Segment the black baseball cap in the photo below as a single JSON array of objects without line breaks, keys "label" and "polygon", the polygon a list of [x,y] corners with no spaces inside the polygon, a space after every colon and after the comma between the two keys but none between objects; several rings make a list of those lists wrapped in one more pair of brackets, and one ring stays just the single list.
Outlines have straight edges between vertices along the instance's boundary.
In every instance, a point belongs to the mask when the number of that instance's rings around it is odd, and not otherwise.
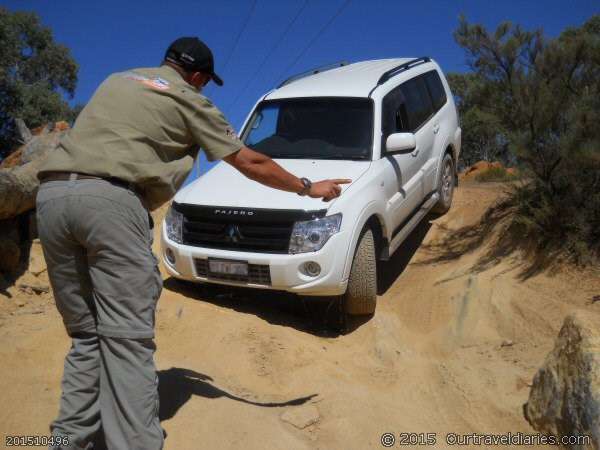
[{"label": "black baseball cap", "polygon": [[222,86],[224,81],[214,72],[214,60],[212,52],[206,44],[196,37],[181,37],[173,42],[166,51],[165,60],[179,65],[188,71],[201,71],[210,74],[212,79],[217,85]]}]

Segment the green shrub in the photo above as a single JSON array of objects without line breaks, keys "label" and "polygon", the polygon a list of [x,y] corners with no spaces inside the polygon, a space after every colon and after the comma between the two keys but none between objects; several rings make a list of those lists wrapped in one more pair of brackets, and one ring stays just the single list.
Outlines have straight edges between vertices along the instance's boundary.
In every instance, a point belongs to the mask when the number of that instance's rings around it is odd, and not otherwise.
[{"label": "green shrub", "polygon": [[[580,27],[566,29],[555,39],[546,39],[541,29],[530,32],[508,22],[500,24],[494,33],[487,31],[483,26],[470,24],[462,17],[454,39],[466,50],[471,73],[448,76],[456,95],[463,127],[472,126],[472,131],[465,130],[465,150],[468,154],[478,148],[493,153],[501,152],[504,144],[519,165],[524,182],[518,183],[510,193],[513,214],[510,228],[523,238],[524,245],[533,246],[539,252],[560,252],[578,263],[588,264],[600,259],[600,15],[595,15]],[[503,179],[502,170],[493,170],[477,178],[482,180]]]}]

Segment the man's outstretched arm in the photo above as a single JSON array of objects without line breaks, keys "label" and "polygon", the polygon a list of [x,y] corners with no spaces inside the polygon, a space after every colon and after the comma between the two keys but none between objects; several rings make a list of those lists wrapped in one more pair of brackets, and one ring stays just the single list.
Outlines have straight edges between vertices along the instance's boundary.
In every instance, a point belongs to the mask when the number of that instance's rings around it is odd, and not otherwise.
[{"label": "man's outstretched arm", "polygon": [[[238,151],[223,158],[228,163],[234,167],[247,177],[260,183],[270,187],[290,192],[301,192],[305,186],[300,179],[287,171],[269,157],[244,146]],[[352,181],[348,179],[335,179],[331,180],[324,180],[313,183],[308,195],[314,198],[323,198],[324,201],[328,201],[339,196],[341,192],[340,184],[346,184]]]}]

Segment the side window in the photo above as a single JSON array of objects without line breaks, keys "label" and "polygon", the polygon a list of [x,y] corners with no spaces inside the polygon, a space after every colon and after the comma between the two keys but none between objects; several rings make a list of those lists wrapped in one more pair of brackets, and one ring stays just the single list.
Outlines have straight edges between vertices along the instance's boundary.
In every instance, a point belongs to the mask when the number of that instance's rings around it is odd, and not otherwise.
[{"label": "side window", "polygon": [[410,131],[406,111],[404,104],[404,98],[400,87],[396,87],[385,96],[382,102],[382,148],[385,148],[385,143],[389,135],[394,133]]},{"label": "side window", "polygon": [[409,131],[413,132],[423,124],[434,112],[432,102],[423,76],[419,76],[406,82],[401,85],[401,90],[405,99],[405,104],[409,125]]},{"label": "side window", "polygon": [[400,88],[398,87],[388,93],[384,98],[382,104],[382,131],[384,136],[386,137],[391,134],[404,131],[408,131],[406,121],[405,110],[403,107],[404,99]]},{"label": "side window", "polygon": [[444,88],[438,73],[434,69],[434,71],[429,72],[424,75],[427,86],[433,102],[434,111],[438,111],[446,103],[447,99],[446,92]]}]

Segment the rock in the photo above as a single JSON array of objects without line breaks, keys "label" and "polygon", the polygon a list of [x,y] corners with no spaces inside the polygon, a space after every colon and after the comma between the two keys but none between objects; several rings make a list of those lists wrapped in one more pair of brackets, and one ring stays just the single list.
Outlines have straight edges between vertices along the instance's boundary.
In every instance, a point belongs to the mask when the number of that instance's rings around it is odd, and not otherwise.
[{"label": "rock", "polygon": [[14,151],[4,159],[2,161],[0,164],[0,169],[3,169],[15,167],[21,165],[21,157],[22,151],[24,147],[21,147]]},{"label": "rock", "polygon": [[31,131],[34,136],[42,135],[43,134],[47,134],[53,126],[53,124],[46,124],[32,129]]},{"label": "rock", "polygon": [[553,349],[534,378],[528,401],[524,406],[524,415],[533,428],[542,433],[558,436],[589,435],[592,443],[576,448],[589,449],[600,449],[600,333],[596,323],[580,312],[566,317]]},{"label": "rock", "polygon": [[320,419],[320,415],[318,409],[313,405],[310,404],[297,407],[295,407],[284,412],[280,417],[282,421],[289,423],[299,429],[303,429],[319,421]]},{"label": "rock", "polygon": [[503,340],[501,344],[501,347],[510,347],[514,345],[514,342],[511,340]]},{"label": "rock", "polygon": [[8,163],[0,168],[0,206],[0,220],[14,217],[35,207],[35,198],[39,184],[37,177],[39,169],[45,160],[49,152],[55,149],[68,128],[62,123],[56,127],[44,127],[40,133],[36,134],[35,130],[31,139],[14,153],[19,154],[7,156]]},{"label": "rock", "polygon": [[7,274],[15,274],[19,268],[21,252],[19,245],[13,240],[2,236],[0,239],[0,272]]},{"label": "rock", "polygon": [[41,255],[31,252],[30,255],[29,265],[28,268],[29,272],[36,276],[38,276],[42,273],[47,270],[46,264],[44,259]]},{"label": "rock", "polygon": [[10,218],[12,219],[0,220],[0,238],[10,240],[18,244],[21,240],[19,229],[19,218]]},{"label": "rock", "polygon": [[37,136],[36,136],[23,147],[21,159],[23,165],[34,160],[57,147],[60,139],[64,133],[64,131],[59,130],[55,130],[51,132],[43,132]]},{"label": "rock", "polygon": [[57,131],[65,131],[69,129],[70,128],[69,124],[65,121],[60,121],[55,123],[54,128]]},{"label": "rock", "polygon": [[20,283],[18,286],[21,291],[28,293],[33,293],[38,294],[47,293],[51,292],[49,286],[44,284],[24,283]]},{"label": "rock", "polygon": [[0,220],[0,272],[11,275],[16,274],[20,266],[21,258],[21,254],[19,226],[19,221],[16,217],[12,219]]},{"label": "rock", "polygon": [[28,241],[32,241],[38,237],[37,223],[36,210],[31,210],[24,213],[25,217],[24,221],[26,224],[26,228],[24,231],[25,236],[23,237]]},{"label": "rock", "polygon": [[15,121],[17,128],[19,134],[22,142],[26,143],[32,140],[33,136],[31,132],[24,122],[21,118],[16,118]]},{"label": "rock", "polygon": [[0,198],[2,198],[2,203],[0,203],[0,219],[12,218],[35,207],[35,198],[39,185],[37,178],[37,173],[40,165],[37,160],[30,163],[10,169],[0,169]]}]

